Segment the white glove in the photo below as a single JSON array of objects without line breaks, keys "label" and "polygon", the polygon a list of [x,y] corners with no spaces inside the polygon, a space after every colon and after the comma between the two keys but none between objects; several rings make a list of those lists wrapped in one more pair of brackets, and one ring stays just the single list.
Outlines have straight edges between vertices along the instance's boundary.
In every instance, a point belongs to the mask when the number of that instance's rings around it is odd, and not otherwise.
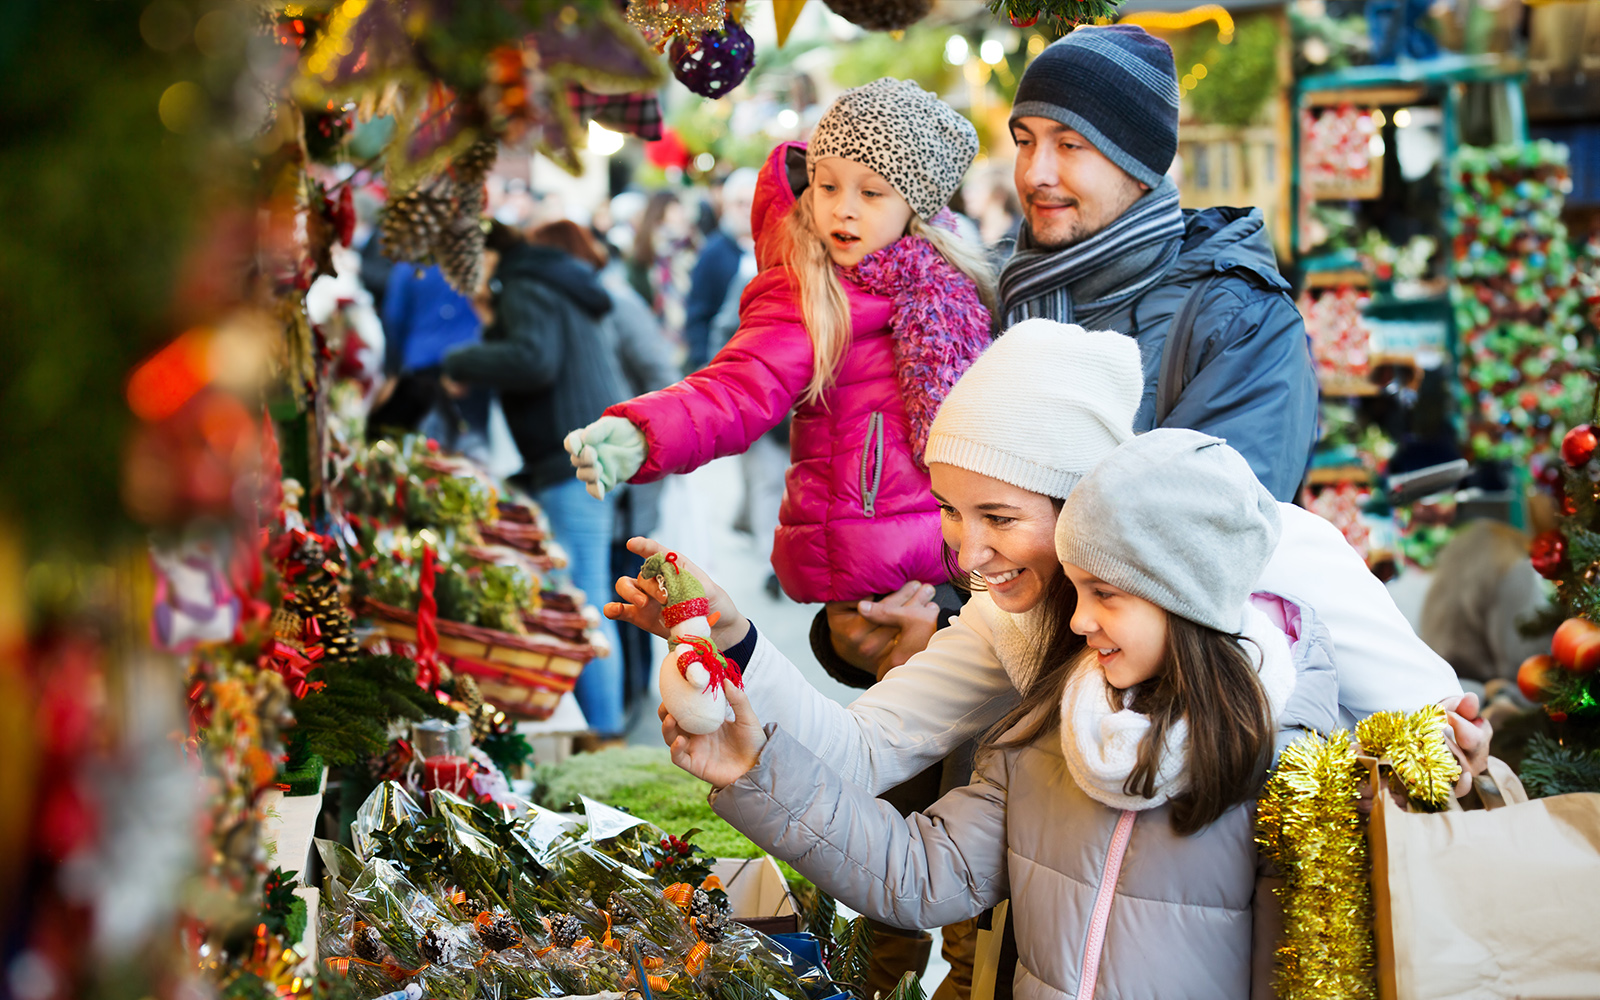
[{"label": "white glove", "polygon": [[570,432],[564,440],[564,446],[569,453],[578,479],[586,483],[586,490],[597,499],[604,499],[605,494],[633,476],[643,466],[647,452],[647,444],[641,432],[627,419],[615,416],[603,416],[586,427]]}]

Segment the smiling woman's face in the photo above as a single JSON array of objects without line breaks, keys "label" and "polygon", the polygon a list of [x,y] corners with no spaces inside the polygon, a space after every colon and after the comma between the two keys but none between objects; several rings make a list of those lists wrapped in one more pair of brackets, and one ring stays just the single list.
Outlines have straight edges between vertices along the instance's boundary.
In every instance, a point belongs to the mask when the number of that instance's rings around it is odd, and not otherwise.
[{"label": "smiling woman's face", "polygon": [[1050,497],[942,462],[929,465],[934,495],[941,505],[943,537],[964,572],[980,574],[997,607],[1012,614],[1026,612],[1038,604],[1050,582],[1062,572],[1053,544],[1058,509]]}]

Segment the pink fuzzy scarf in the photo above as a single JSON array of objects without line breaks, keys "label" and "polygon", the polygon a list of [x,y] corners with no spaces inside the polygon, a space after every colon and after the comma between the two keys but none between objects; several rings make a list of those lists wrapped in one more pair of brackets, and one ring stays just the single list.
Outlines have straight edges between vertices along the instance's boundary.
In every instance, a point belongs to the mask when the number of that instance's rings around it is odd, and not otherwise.
[{"label": "pink fuzzy scarf", "polygon": [[[892,299],[894,311],[891,320],[897,383],[910,421],[912,454],[919,467],[924,469],[923,456],[931,424],[949,389],[991,342],[990,315],[981,302],[975,282],[942,257],[926,239],[907,235],[889,246],[863,257],[854,267],[840,269],[840,276],[868,291]],[[933,218],[932,223],[954,232],[954,214],[943,208]]]}]

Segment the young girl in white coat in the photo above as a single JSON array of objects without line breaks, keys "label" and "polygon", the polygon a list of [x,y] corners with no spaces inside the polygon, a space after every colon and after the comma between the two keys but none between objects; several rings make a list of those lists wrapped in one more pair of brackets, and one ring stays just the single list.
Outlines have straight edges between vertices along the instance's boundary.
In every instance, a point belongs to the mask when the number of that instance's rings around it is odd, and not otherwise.
[{"label": "young girl in white coat", "polygon": [[1338,710],[1330,640],[1311,609],[1289,598],[1251,593],[1280,533],[1278,506],[1240,455],[1220,440],[1191,430],[1155,430],[1121,446],[1070,491],[1055,526],[1055,550],[1070,585],[1047,598],[1043,612],[1069,624],[1035,652],[1035,672],[1020,701],[986,738],[973,785],[949,793],[925,813],[905,817],[843,778],[776,725],[764,730],[741,690],[726,687],[737,718],[709,736],[685,736],[668,715],[663,724],[676,763],[715,786],[711,799],[719,815],[843,902],[872,917],[899,926],[932,926],[969,918],[1009,896],[1017,934],[1016,997],[1033,1000],[1069,997],[1170,996],[1218,1000],[1270,995],[1270,961],[1257,961],[1257,912],[1273,913],[1271,893],[1259,886],[1252,804],[1278,741],[1286,742],[1300,729],[1331,730]]}]

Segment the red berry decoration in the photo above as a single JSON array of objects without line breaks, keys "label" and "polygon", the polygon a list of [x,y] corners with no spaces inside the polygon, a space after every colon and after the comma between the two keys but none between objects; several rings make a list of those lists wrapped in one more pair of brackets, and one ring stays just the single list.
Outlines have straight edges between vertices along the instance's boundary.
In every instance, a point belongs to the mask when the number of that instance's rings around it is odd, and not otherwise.
[{"label": "red berry decoration", "polygon": [[1562,458],[1569,467],[1576,468],[1586,465],[1595,454],[1600,439],[1591,425],[1585,424],[1573,428],[1565,435],[1561,447]]},{"label": "red berry decoration", "polygon": [[1559,530],[1550,530],[1538,535],[1530,545],[1530,556],[1533,567],[1545,579],[1554,579],[1561,575],[1565,563],[1566,553],[1566,539]]}]

